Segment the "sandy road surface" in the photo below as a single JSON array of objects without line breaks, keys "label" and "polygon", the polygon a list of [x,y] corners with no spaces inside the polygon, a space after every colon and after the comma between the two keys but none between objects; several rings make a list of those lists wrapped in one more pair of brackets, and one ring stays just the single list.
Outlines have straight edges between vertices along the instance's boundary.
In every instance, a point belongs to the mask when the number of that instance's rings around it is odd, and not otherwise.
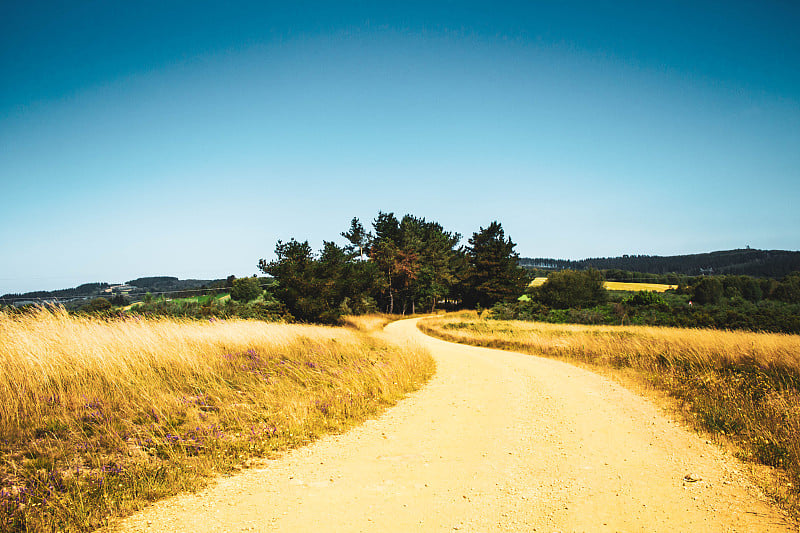
[{"label": "sandy road surface", "polygon": [[[231,477],[220,479],[204,492],[168,499],[123,522],[124,531],[375,531],[671,531],[793,531],[776,510],[759,498],[728,459],[716,448],[667,419],[658,408],[602,377],[557,361],[507,352],[450,344],[421,335],[412,320],[389,324],[387,334],[395,339],[413,338],[431,349],[439,368],[431,383],[379,417],[342,435],[328,437]],[[691,483],[683,479],[690,472],[703,480]]]}]

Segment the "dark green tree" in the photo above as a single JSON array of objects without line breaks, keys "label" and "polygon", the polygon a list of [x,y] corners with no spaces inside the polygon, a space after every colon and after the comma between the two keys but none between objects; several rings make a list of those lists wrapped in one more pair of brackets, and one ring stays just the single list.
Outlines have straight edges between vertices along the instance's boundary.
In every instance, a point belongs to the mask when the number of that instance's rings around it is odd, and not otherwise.
[{"label": "dark green tree", "polygon": [[97,313],[109,310],[112,308],[112,304],[107,299],[102,297],[99,297],[92,300],[87,304],[81,307],[81,311],[92,313]]},{"label": "dark green tree", "polygon": [[245,278],[239,278],[232,281],[232,285],[230,295],[232,299],[237,301],[248,302],[257,298],[262,295],[263,291],[258,278],[254,277],[247,277]]},{"label": "dark green tree", "polygon": [[607,297],[607,292],[603,285],[603,279],[601,273],[596,268],[584,271],[565,270],[558,272],[551,273],[543,285],[530,291],[532,299],[552,308],[561,309],[573,308],[578,309],[596,306],[606,301]]},{"label": "dark green tree", "polygon": [[450,295],[458,280],[456,274],[459,252],[456,248],[461,237],[458,233],[446,232],[440,224],[410,215],[405,215],[400,224],[400,234],[401,248],[415,260],[413,267],[413,277],[407,285],[408,289],[406,299],[410,299],[412,312],[415,312],[417,303],[431,311],[435,310],[437,301]]},{"label": "dark green tree", "polygon": [[788,275],[779,283],[778,283],[773,292],[773,298],[788,303],[800,303],[800,272],[793,272],[792,274]]},{"label": "dark green tree", "polygon": [[722,282],[717,277],[702,277],[694,286],[692,290],[692,299],[695,303],[702,304],[715,304],[719,303],[723,296],[723,291],[724,291]]},{"label": "dark green tree", "polygon": [[387,312],[392,313],[398,310],[398,303],[403,306],[399,309],[403,314],[409,310],[415,312],[418,305],[433,310],[438,300],[449,295],[458,281],[456,274],[458,252],[455,248],[461,238],[459,234],[445,231],[440,224],[407,214],[400,221],[391,213],[380,212],[373,223],[374,234],[370,236],[367,248],[370,262],[374,263],[381,274],[379,283],[381,300]]},{"label": "dark green tree", "polygon": [[469,266],[465,283],[465,303],[469,306],[477,306],[490,307],[499,302],[516,300],[523,292],[527,284],[526,272],[519,265],[519,255],[514,251],[515,245],[510,238],[506,238],[501,224],[495,220],[486,228],[482,228],[469,239],[466,254]]},{"label": "dark green tree", "polygon": [[259,268],[276,279],[277,284],[273,291],[275,296],[286,305],[290,313],[297,318],[304,321],[316,321],[325,310],[323,302],[319,297],[320,291],[320,283],[314,271],[314,265],[315,261],[308,241],[299,242],[292,238],[289,242],[278,241],[275,250],[276,260],[268,262],[262,258],[259,262]]},{"label": "dark green tree", "polygon": [[354,217],[351,221],[350,227],[347,232],[342,232],[341,235],[349,241],[350,245],[347,247],[349,252],[356,254],[359,258],[363,257],[366,251],[366,247],[369,241],[370,235],[365,230],[358,218]]},{"label": "dark green tree", "polygon": [[375,265],[359,259],[354,253],[331,242],[326,241],[318,257],[313,254],[307,241],[301,243],[293,239],[289,243],[278,242],[275,251],[277,260],[269,262],[262,259],[258,268],[274,277],[277,283],[272,292],[283,303],[294,317],[304,321],[334,323],[344,314],[357,314],[374,310],[375,302],[371,296],[379,291],[380,273]]},{"label": "dark green tree", "polygon": [[378,284],[381,295],[386,302],[386,312],[394,313],[395,297],[399,289],[399,279],[402,275],[400,265],[402,259],[400,245],[400,225],[393,213],[387,213],[379,212],[373,223],[375,233],[368,245],[368,252],[370,260],[374,262],[381,274]]}]

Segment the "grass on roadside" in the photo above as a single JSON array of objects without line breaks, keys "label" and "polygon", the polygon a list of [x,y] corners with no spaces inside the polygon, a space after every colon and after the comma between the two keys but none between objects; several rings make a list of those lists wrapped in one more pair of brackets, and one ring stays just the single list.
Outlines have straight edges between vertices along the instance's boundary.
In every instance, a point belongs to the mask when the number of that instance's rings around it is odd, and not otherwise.
[{"label": "grass on roadside", "polygon": [[398,316],[381,313],[373,313],[364,315],[346,315],[341,318],[344,325],[350,328],[364,332],[376,332],[381,330],[388,324],[393,321],[397,320]]},{"label": "grass on roadside", "polygon": [[352,329],[233,320],[194,321],[163,318],[106,320],[68,315],[65,311],[40,309],[29,314],[0,312],[0,531],[90,531],[157,499],[184,490],[197,489],[211,473],[230,472],[250,458],[309,442],[325,432],[337,432],[372,415],[419,386],[433,374],[434,362],[426,352],[389,345]]},{"label": "grass on roadside", "polygon": [[690,418],[702,429],[729,437],[741,448],[743,458],[779,469],[787,478],[779,485],[772,481],[763,483],[771,494],[783,502],[796,516],[800,515],[800,364],[800,336],[754,332],[626,326],[594,326],[480,319],[473,313],[421,321],[418,326],[422,331],[449,341],[569,359],[595,366],[628,370],[679,400]]}]

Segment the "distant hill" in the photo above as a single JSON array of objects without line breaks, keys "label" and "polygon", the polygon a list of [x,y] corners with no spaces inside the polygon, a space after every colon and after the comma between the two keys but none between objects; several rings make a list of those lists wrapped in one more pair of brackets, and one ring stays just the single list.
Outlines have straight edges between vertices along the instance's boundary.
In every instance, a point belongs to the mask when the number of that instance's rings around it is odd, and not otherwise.
[{"label": "distant hill", "polygon": [[223,288],[226,283],[226,279],[208,280],[201,280],[195,279],[181,280],[176,277],[160,276],[158,277],[145,277],[131,280],[123,284],[111,284],[104,282],[89,283],[73,288],[50,291],[36,291],[19,294],[6,294],[0,297],[0,303],[20,305],[27,303],[59,302],[65,304],[79,302],[98,297],[110,297],[116,294],[123,294],[135,299],[149,292],[154,294],[163,293],[173,293],[208,288]]},{"label": "distant hill", "polygon": [[614,269],[655,274],[667,274],[672,273],[693,276],[704,274],[726,274],[747,275],[759,277],[769,277],[779,279],[794,271],[800,271],[800,251],[770,250],[759,250],[750,248],[697,254],[668,256],[624,255],[620,257],[592,258],[577,260],[569,260],[546,258],[520,258],[520,264],[527,268],[539,268],[559,270],[564,269],[580,270],[594,268],[601,270]]},{"label": "distant hill", "polygon": [[148,292],[159,292],[178,291],[209,287],[213,285],[222,282],[224,286],[225,280],[203,280],[193,279],[181,280],[175,277],[170,277],[162,276],[160,277],[143,277],[128,281],[127,285],[135,287],[141,291]]}]

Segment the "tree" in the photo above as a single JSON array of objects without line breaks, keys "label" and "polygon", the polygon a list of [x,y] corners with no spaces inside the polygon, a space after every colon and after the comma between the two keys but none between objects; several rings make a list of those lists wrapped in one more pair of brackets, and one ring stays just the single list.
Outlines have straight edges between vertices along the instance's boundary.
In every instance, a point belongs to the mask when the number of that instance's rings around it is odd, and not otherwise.
[{"label": "tree", "polygon": [[551,273],[543,285],[532,290],[531,294],[533,299],[547,306],[558,309],[593,307],[606,301],[607,297],[607,292],[603,285],[603,281],[601,273],[596,268],[584,271],[565,270],[558,272]]},{"label": "tree", "polygon": [[87,304],[81,307],[82,311],[93,313],[97,313],[109,310],[112,308],[112,304],[105,298],[99,297],[92,300]]},{"label": "tree", "polygon": [[723,286],[721,281],[715,277],[702,277],[694,287],[692,293],[692,297],[693,301],[699,304],[715,304],[719,303],[723,295]]},{"label": "tree", "polygon": [[268,262],[262,258],[259,262],[259,268],[264,272],[274,277],[277,281],[277,285],[274,291],[275,296],[286,305],[292,315],[301,320],[316,321],[324,310],[321,302],[318,298],[319,292],[319,282],[316,278],[314,271],[314,259],[308,241],[298,242],[293,238],[288,242],[277,241],[275,250],[276,260]]},{"label": "tree", "polygon": [[460,234],[445,231],[440,224],[410,215],[405,215],[400,223],[400,237],[401,247],[408,254],[407,258],[413,260],[413,277],[407,285],[408,296],[414,313],[417,302],[424,307],[430,306],[430,311],[435,310],[437,301],[450,295],[457,282],[456,271],[460,252],[456,248],[461,238]]},{"label": "tree", "polygon": [[374,235],[370,235],[367,248],[370,261],[375,264],[381,275],[379,282],[380,292],[384,299],[385,309],[390,313],[395,312],[395,303],[399,299],[404,314],[409,308],[414,313],[418,304],[434,309],[438,299],[448,296],[458,281],[455,274],[459,254],[455,248],[462,237],[458,234],[445,231],[440,224],[407,214],[399,222],[393,213],[380,212],[373,223]]},{"label": "tree", "polygon": [[794,272],[785,277],[776,287],[773,293],[773,297],[778,300],[789,303],[796,303],[800,302],[800,272]]},{"label": "tree", "polygon": [[313,254],[307,241],[301,243],[293,239],[287,243],[278,241],[275,251],[278,260],[268,262],[262,259],[259,263],[259,269],[275,277],[277,284],[273,294],[285,304],[291,314],[301,320],[317,322],[334,323],[345,313],[363,313],[374,309],[375,303],[371,295],[378,292],[379,272],[374,264],[356,259],[355,255],[332,242],[326,241],[318,257]]},{"label": "tree", "polygon": [[488,308],[498,302],[515,300],[521,295],[527,283],[526,273],[519,265],[519,255],[514,251],[515,245],[510,238],[506,238],[500,222],[494,221],[486,229],[482,228],[469,239],[466,254],[469,266],[465,283],[465,299],[468,306],[480,305]]},{"label": "tree", "polygon": [[388,314],[394,312],[395,295],[397,291],[400,256],[400,225],[393,213],[387,213],[379,212],[373,223],[375,234],[368,246],[368,252],[370,259],[374,261],[382,275],[378,283],[381,293],[385,294],[388,300],[387,309]]},{"label": "tree", "polygon": [[233,300],[239,301],[248,302],[257,298],[263,293],[259,280],[255,277],[246,277],[246,278],[233,279],[230,295]]},{"label": "tree", "polygon": [[114,294],[110,301],[111,304],[115,306],[123,306],[127,305],[127,300],[123,294],[121,293],[118,293]]},{"label": "tree", "polygon": [[365,230],[358,218],[355,217],[351,220],[351,224],[349,230],[340,234],[351,243],[347,250],[354,254],[357,251],[359,259],[365,255],[365,249],[368,243],[370,236]]}]

